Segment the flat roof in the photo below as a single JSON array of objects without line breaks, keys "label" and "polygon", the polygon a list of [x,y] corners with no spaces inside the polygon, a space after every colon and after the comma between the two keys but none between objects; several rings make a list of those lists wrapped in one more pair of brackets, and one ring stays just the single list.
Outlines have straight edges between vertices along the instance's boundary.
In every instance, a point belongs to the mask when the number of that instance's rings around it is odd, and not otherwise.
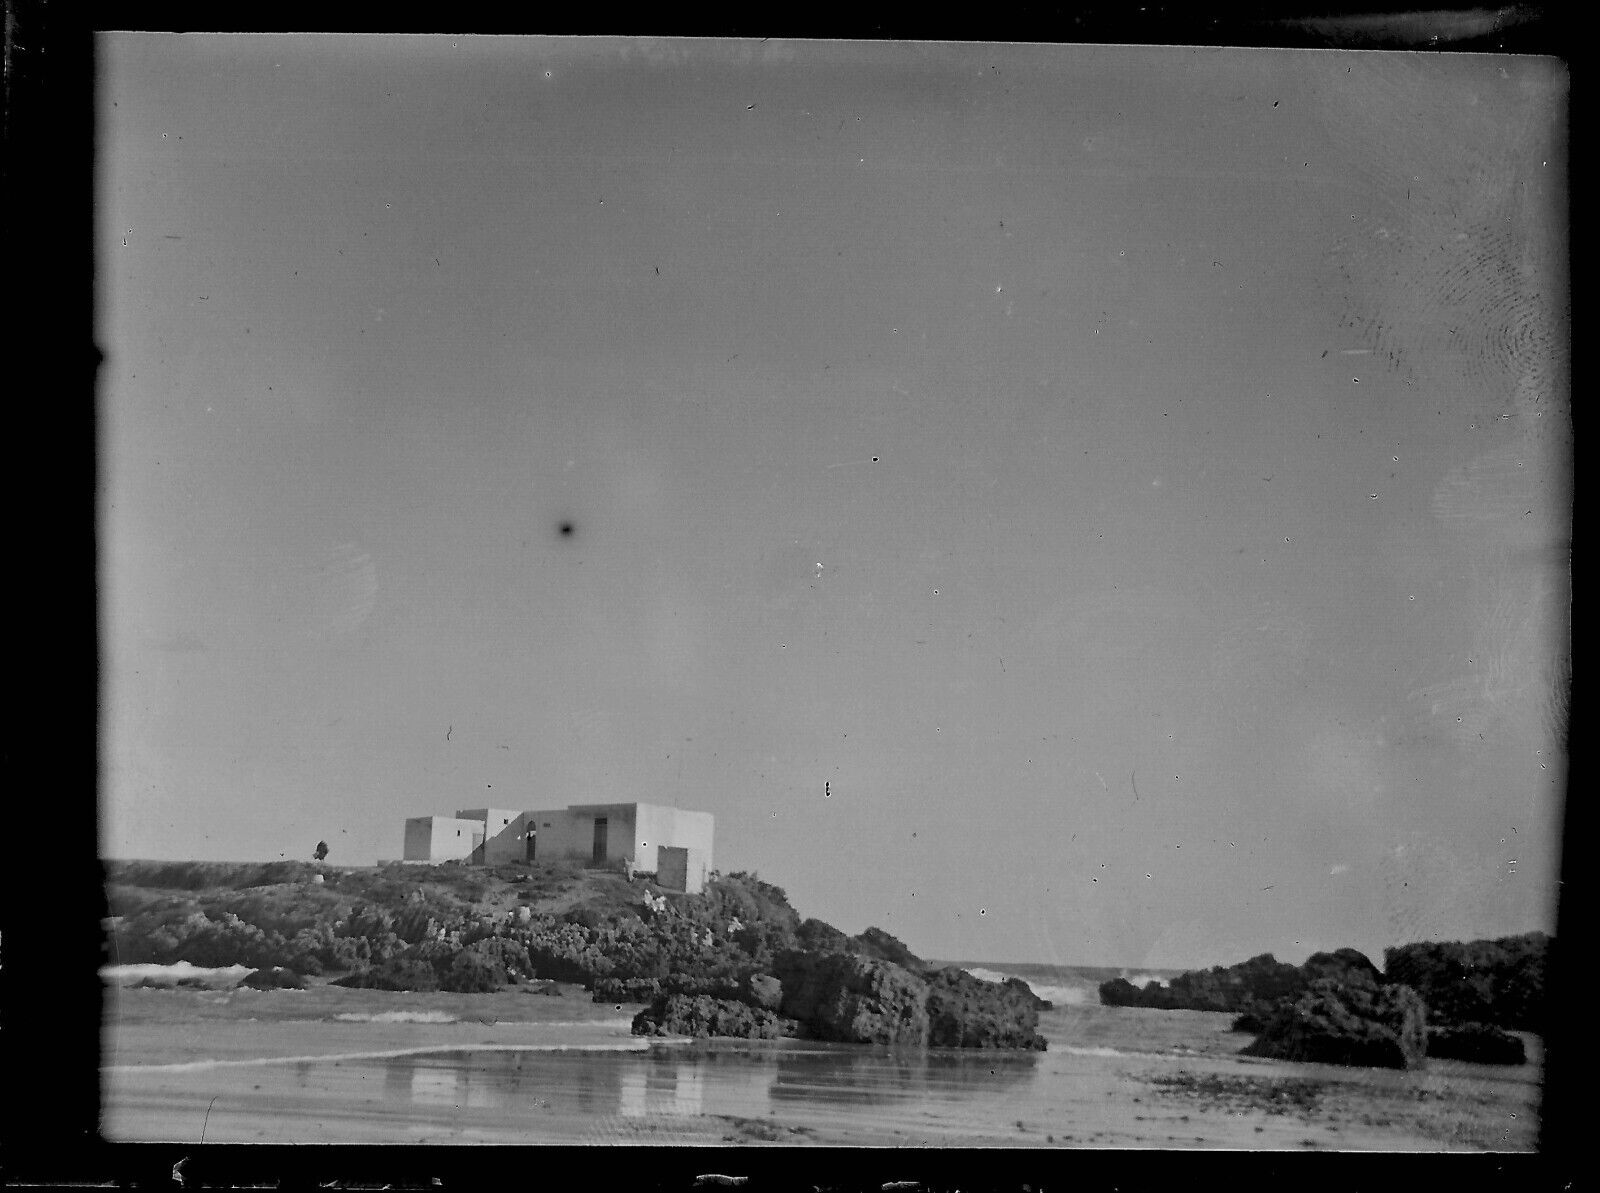
[{"label": "flat roof", "polygon": [[671,804],[662,804],[645,801],[625,801],[627,802],[584,804],[569,805],[564,809],[555,809],[570,811],[586,811],[641,807],[662,808],[683,812],[690,812],[701,815],[711,815],[697,810],[684,808]]}]

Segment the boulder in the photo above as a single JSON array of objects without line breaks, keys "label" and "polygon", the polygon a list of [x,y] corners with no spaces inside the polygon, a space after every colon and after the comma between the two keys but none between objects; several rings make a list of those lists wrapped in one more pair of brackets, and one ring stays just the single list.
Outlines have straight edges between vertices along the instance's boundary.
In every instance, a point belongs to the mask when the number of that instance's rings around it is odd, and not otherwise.
[{"label": "boulder", "polygon": [[809,1037],[832,1041],[887,1044],[926,1044],[928,1036],[927,982],[894,963],[841,952],[813,952],[786,949],[775,956],[773,968],[782,988],[781,1013],[802,1023]]},{"label": "boulder", "polygon": [[904,943],[885,930],[875,927],[869,927],[857,936],[852,938],[846,947],[848,951],[857,952],[875,959],[892,962],[913,973],[925,975],[931,968],[924,960],[912,953]]},{"label": "boulder", "polygon": [[780,981],[770,975],[757,973],[750,976],[748,980],[748,1003],[758,1008],[774,1011],[778,1011],[782,1007],[783,989]]},{"label": "boulder", "polygon": [[1491,1024],[1467,1023],[1455,1026],[1429,1028],[1426,1055],[1443,1059],[1455,1059],[1487,1064],[1520,1065],[1526,1063],[1526,1052],[1523,1040]]},{"label": "boulder", "polygon": [[1141,993],[1138,987],[1124,978],[1118,977],[1099,984],[1099,996],[1103,1005],[1112,1006],[1141,1006]]},{"label": "boulder", "polygon": [[242,987],[265,990],[274,989],[305,989],[305,983],[302,977],[292,969],[281,967],[273,967],[269,969],[255,969],[248,974],[238,983]]},{"label": "boulder", "polygon": [[1360,985],[1375,988],[1383,983],[1382,975],[1374,963],[1364,954],[1352,948],[1341,948],[1331,953],[1323,952],[1312,954],[1300,967],[1308,982],[1326,978],[1334,980],[1345,985]]},{"label": "boulder", "polygon": [[926,1003],[928,1022],[928,1044],[935,1047],[1044,1049],[1047,1043],[1037,1030],[1040,1001],[1025,982],[1013,977],[1002,983],[985,982],[954,966],[935,972],[929,979]]},{"label": "boulder", "polygon": [[1416,992],[1405,986],[1370,987],[1363,984],[1345,984],[1327,978],[1315,980],[1299,998],[1282,1000],[1267,1016],[1260,1035],[1241,1054],[1297,1061],[1407,1069],[1422,1066],[1427,1050],[1426,1007]]},{"label": "boulder", "polygon": [[631,1028],[632,1034],[646,1036],[731,1037],[753,1039],[773,1039],[796,1034],[798,1025],[767,1010],[750,1006],[741,1002],[702,995],[696,996],[675,994],[661,997],[634,1017]]}]

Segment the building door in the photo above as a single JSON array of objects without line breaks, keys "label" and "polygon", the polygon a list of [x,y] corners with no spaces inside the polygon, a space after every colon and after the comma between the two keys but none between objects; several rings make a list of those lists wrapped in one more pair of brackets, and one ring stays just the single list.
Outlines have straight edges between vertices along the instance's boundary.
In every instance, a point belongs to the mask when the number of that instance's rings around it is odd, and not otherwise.
[{"label": "building door", "polygon": [[529,829],[526,833],[525,857],[527,862],[531,863],[535,861],[536,853],[536,840],[537,834],[535,830]]},{"label": "building door", "polygon": [[661,846],[658,851],[658,857],[656,881],[660,887],[683,892],[687,886],[688,852],[687,847],[669,847]]},{"label": "building door", "polygon": [[596,863],[601,863],[606,859],[607,851],[608,818],[602,817],[597,817],[594,822],[594,830],[592,859]]},{"label": "building door", "polygon": [[475,830],[472,834],[472,851],[470,855],[470,861],[475,864],[482,864],[484,860],[484,848],[485,834]]}]

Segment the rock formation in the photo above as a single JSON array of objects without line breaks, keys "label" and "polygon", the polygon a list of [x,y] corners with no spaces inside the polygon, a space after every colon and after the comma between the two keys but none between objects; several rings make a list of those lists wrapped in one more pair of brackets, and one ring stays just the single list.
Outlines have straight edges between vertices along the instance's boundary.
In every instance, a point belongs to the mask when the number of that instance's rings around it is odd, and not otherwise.
[{"label": "rock formation", "polygon": [[1427,1056],[1445,1059],[1454,1059],[1486,1064],[1521,1065],[1527,1061],[1525,1045],[1520,1038],[1490,1024],[1468,1023],[1455,1026],[1432,1027],[1428,1031]]},{"label": "rock formation", "polygon": [[1044,1049],[1047,1043],[1037,1030],[1040,1001],[1023,981],[1014,978],[1002,983],[985,982],[954,966],[936,972],[929,978],[926,1004],[929,1026],[928,1044],[937,1047]]},{"label": "rock formation", "polygon": [[801,1021],[810,1037],[833,1041],[886,1044],[926,1044],[928,1037],[927,984],[923,979],[890,962],[839,952],[819,953],[785,949],[774,958],[774,970],[782,988],[781,1014]]},{"label": "rock formation", "polygon": [[1241,1054],[1279,1059],[1371,1067],[1410,1068],[1422,1066],[1427,1050],[1426,1006],[1410,987],[1346,984],[1327,978],[1315,980],[1296,1000],[1281,1000],[1268,1015],[1259,1036]]},{"label": "rock formation", "polygon": [[773,1039],[796,1034],[798,1025],[773,1013],[741,1002],[702,996],[675,994],[661,997],[634,1017],[630,1031],[636,1035],[708,1037],[712,1036],[754,1039]]}]

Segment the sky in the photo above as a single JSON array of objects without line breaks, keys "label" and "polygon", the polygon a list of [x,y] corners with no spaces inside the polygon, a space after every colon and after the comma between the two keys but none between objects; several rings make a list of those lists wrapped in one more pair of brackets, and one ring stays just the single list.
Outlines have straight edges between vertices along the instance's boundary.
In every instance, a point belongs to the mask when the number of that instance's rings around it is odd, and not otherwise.
[{"label": "sky", "polygon": [[97,259],[100,346],[101,854],[110,857],[308,860],[319,839],[347,866],[400,856],[405,817],[639,799],[714,813],[717,866],[781,885],[799,910],[853,932],[877,924],[929,958],[1143,967],[1224,965],[1267,950],[1294,962],[1315,950],[1553,930],[1567,765],[1572,470],[1565,68],[1544,58],[1349,52],[958,44],[119,34],[99,40]]}]

